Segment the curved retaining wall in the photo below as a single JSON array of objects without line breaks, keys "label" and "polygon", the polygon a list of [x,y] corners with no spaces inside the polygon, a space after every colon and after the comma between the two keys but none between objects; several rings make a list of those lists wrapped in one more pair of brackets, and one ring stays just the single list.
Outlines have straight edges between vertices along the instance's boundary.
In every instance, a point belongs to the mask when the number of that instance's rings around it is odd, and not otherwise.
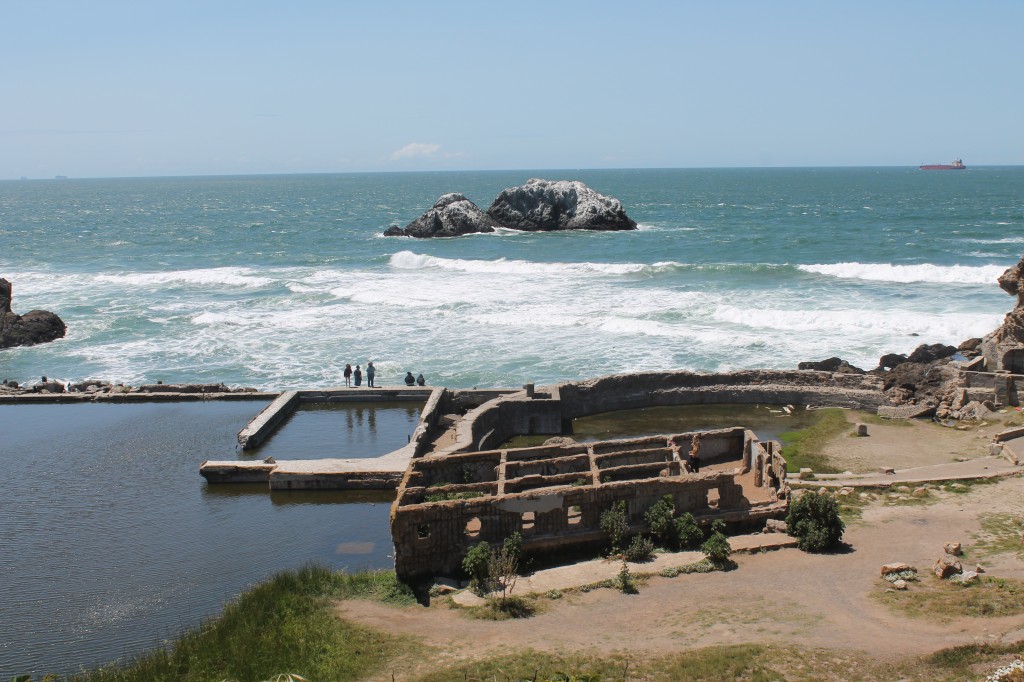
[{"label": "curved retaining wall", "polygon": [[700,374],[689,372],[638,373],[608,376],[585,381],[563,383],[539,389],[531,399],[525,390],[497,398],[470,412],[457,427],[457,445],[448,452],[456,452],[491,449],[517,435],[560,435],[565,422],[582,416],[642,407],[712,404],[787,404],[874,410],[885,402],[880,378],[870,375],[837,374],[817,371],[791,371],[749,370],[722,374]]}]

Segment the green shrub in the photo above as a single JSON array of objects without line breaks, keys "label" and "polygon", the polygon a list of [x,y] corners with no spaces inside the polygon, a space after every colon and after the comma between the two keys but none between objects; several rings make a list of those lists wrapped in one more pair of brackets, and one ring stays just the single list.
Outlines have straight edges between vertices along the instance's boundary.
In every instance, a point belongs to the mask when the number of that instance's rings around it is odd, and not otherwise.
[{"label": "green shrub", "polygon": [[663,547],[674,548],[678,545],[678,539],[674,522],[674,501],[672,495],[665,495],[648,509],[644,515],[645,520],[652,535]]},{"label": "green shrub", "polygon": [[801,550],[809,552],[820,552],[835,548],[840,544],[845,527],[840,515],[839,505],[833,495],[808,492],[791,502],[790,509],[786,520],[788,533],[798,539],[798,545]]},{"label": "green shrub", "polygon": [[618,500],[610,508],[601,514],[600,519],[600,529],[607,534],[611,545],[611,549],[613,553],[621,550],[625,538],[628,532],[628,520],[626,502],[623,500]]},{"label": "green shrub", "polygon": [[700,546],[703,542],[705,537],[703,532],[696,522],[692,514],[687,512],[674,519],[674,532],[677,538],[678,547],[685,549],[694,549]]},{"label": "green shrub", "polygon": [[652,540],[641,535],[634,537],[632,541],[625,551],[625,557],[628,561],[641,562],[650,560],[654,552],[655,546]]},{"label": "green shrub", "polygon": [[701,550],[705,555],[708,560],[715,564],[722,564],[726,562],[731,554],[731,548],[725,535],[716,529],[701,546]]},{"label": "green shrub", "polygon": [[619,589],[626,594],[636,594],[638,591],[634,578],[629,570],[627,562],[623,559],[621,568],[616,582]]},{"label": "green shrub", "polygon": [[486,592],[490,583],[490,567],[492,556],[492,549],[486,541],[482,541],[469,549],[462,562],[462,567],[466,574],[470,577],[471,587],[475,592]]}]

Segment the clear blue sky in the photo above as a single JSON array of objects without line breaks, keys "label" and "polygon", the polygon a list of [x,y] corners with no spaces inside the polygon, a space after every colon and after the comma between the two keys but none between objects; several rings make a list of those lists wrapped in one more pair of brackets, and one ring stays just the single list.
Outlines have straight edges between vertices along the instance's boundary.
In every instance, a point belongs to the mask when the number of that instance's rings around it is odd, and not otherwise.
[{"label": "clear blue sky", "polygon": [[70,176],[79,177],[458,169],[775,166],[913,165],[962,157],[968,165],[1024,164],[1024,1],[702,1],[388,2],[217,0],[3,0],[0,36],[0,178]]}]

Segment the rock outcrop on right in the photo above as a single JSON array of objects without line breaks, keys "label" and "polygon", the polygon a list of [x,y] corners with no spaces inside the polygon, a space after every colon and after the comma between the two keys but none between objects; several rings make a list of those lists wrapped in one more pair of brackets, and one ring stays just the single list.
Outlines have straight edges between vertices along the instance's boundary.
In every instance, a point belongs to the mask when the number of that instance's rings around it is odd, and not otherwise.
[{"label": "rock outcrop on right", "polygon": [[59,316],[49,311],[33,310],[23,315],[14,314],[11,308],[12,296],[12,283],[0,277],[0,348],[34,345],[51,341],[61,338],[66,335],[66,326]]},{"label": "rock outcrop on right", "polygon": [[1016,305],[1005,317],[1002,325],[991,333],[985,336],[981,343],[981,350],[986,359],[987,366],[990,371],[1007,370],[1016,374],[1024,373],[1024,258],[1018,264],[1006,270],[998,279],[999,286],[1009,294],[1017,297]]},{"label": "rock outcrop on right", "polygon": [[509,228],[528,231],[583,230],[632,230],[637,228],[637,223],[627,216],[619,200],[602,195],[579,181],[551,181],[533,178],[523,185],[503,190],[487,210],[488,215],[501,225]]}]

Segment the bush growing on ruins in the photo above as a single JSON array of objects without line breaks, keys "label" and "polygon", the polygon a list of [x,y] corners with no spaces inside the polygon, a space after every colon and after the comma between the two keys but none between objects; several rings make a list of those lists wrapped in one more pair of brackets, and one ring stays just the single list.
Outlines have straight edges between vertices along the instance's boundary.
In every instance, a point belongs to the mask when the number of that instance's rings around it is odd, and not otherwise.
[{"label": "bush growing on ruins", "polygon": [[731,553],[731,548],[727,538],[721,531],[718,526],[712,525],[713,532],[701,546],[701,550],[705,555],[708,560],[717,565],[723,564],[727,562]]},{"label": "bush growing on ruins", "polygon": [[472,588],[474,592],[486,592],[490,579],[490,566],[492,550],[489,544],[484,540],[469,549],[462,562],[462,568],[470,578]]},{"label": "bush growing on ruins", "polygon": [[[521,537],[516,541],[511,542],[507,539],[499,550],[491,552],[488,563],[488,590],[501,588],[500,602],[503,605],[514,589],[518,576],[518,564],[521,545]],[[512,537],[519,536],[515,532]]]},{"label": "bush growing on ruins", "polygon": [[674,520],[674,532],[677,539],[678,546],[683,549],[694,549],[700,546],[704,539],[704,534],[691,513],[685,512]]},{"label": "bush growing on ruins", "polygon": [[611,508],[602,513],[600,517],[600,529],[607,534],[611,545],[611,549],[613,553],[620,551],[624,540],[628,532],[628,518],[626,510],[626,502],[623,500],[619,500],[612,504]]},{"label": "bush growing on ruins", "polygon": [[641,535],[636,535],[625,551],[625,559],[629,561],[640,562],[651,560],[655,547],[653,541]]},{"label": "bush growing on ruins", "polygon": [[645,520],[652,535],[664,547],[674,548],[679,541],[674,522],[674,501],[672,495],[665,495],[648,509],[644,515]]},{"label": "bush growing on ruins", "polygon": [[798,539],[798,545],[801,550],[809,552],[822,552],[836,547],[840,544],[845,527],[844,523],[840,516],[839,504],[831,494],[821,494],[811,491],[792,501],[786,521],[788,533]]}]

